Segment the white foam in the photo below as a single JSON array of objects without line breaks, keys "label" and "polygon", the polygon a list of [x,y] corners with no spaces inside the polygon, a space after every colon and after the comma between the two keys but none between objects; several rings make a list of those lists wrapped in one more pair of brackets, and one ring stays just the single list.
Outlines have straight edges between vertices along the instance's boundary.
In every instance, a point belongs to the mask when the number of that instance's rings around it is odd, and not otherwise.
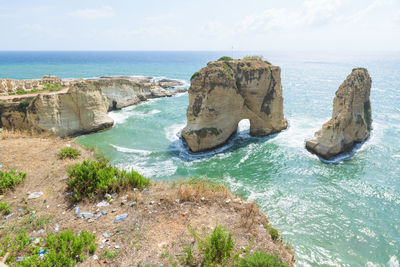
[{"label": "white foam", "polygon": [[151,151],[135,149],[122,147],[111,144],[111,146],[115,148],[117,151],[125,153],[132,153],[144,155],[150,155],[152,153]]},{"label": "white foam", "polygon": [[175,141],[179,140],[179,133],[183,128],[186,125],[184,124],[174,124],[170,126],[164,128],[165,136],[168,140],[172,142]]},{"label": "white foam", "polygon": [[120,111],[111,111],[113,112],[109,112],[108,115],[110,117],[114,120],[114,125],[117,124],[121,124],[126,122],[126,121],[132,114],[128,112]]},{"label": "white foam", "polygon": [[388,266],[391,267],[399,267],[400,265],[398,260],[396,256],[394,255],[392,256],[391,256],[388,262]]}]

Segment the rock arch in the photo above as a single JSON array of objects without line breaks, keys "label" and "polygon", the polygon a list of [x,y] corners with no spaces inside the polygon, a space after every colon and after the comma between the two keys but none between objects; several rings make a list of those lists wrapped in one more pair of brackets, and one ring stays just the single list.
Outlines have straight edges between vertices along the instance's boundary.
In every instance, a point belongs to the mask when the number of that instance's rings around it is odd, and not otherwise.
[{"label": "rock arch", "polygon": [[192,76],[189,92],[189,105],[187,111],[187,125],[182,131],[182,135],[191,150],[197,152],[211,149],[224,144],[237,129],[239,121],[247,118],[250,122],[250,135],[264,136],[281,131],[287,127],[287,122],[283,114],[283,101],[280,74],[280,68],[262,60],[230,60],[226,61],[209,62],[207,66]]}]

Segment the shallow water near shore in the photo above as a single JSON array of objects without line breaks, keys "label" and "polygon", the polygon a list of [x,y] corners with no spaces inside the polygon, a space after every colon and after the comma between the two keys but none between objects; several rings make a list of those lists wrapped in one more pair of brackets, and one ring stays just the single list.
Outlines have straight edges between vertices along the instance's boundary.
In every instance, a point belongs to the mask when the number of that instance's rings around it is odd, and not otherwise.
[{"label": "shallow water near shore", "polygon": [[[298,264],[302,266],[397,266],[400,259],[400,55],[384,53],[370,55],[314,55],[295,53],[281,53],[262,53],[273,64],[281,66],[285,115],[289,122],[288,130],[265,138],[251,137],[248,130],[250,124],[244,120],[240,124],[238,133],[224,146],[214,151],[197,154],[190,153],[180,138],[180,130],[185,126],[188,95],[184,93],[170,98],[153,99],[142,104],[109,113],[115,120],[114,128],[106,131],[79,137],[77,141],[88,146],[96,146],[117,166],[128,169],[133,168],[143,174],[157,180],[167,180],[193,176],[206,177],[227,183],[233,191],[258,203],[287,242],[293,246]],[[65,78],[78,77],[82,78],[118,75],[142,75],[182,79],[189,83],[190,76],[207,63],[231,52],[0,52],[0,78],[38,78],[45,74],[57,75]],[[367,67],[373,81],[371,93],[373,128],[372,136],[351,153],[326,162],[311,154],[304,147],[304,140],[312,136],[331,115],[334,92],[354,67]],[[235,52],[234,57],[252,54],[248,52]]]}]

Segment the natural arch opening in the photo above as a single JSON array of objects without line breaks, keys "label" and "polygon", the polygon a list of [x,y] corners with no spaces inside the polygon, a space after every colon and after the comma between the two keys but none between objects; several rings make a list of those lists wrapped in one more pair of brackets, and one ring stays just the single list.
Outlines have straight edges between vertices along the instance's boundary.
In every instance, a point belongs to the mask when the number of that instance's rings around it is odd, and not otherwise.
[{"label": "natural arch opening", "polygon": [[242,119],[238,124],[238,130],[236,130],[240,133],[241,132],[246,132],[246,133],[250,132],[250,120],[248,119]]}]

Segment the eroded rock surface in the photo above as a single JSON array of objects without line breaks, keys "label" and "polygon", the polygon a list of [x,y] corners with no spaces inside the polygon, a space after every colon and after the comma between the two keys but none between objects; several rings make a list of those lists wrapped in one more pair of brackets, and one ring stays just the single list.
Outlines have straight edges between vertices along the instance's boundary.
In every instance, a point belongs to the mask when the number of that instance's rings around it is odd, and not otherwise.
[{"label": "eroded rock surface", "polygon": [[189,92],[189,105],[187,111],[187,124],[181,133],[191,150],[195,152],[207,150],[217,147],[225,143],[233,133],[237,131],[238,123],[243,119],[250,119],[250,135],[264,136],[281,131],[287,127],[287,123],[283,113],[283,103],[280,68],[262,60],[229,60],[212,62],[192,76]]},{"label": "eroded rock surface", "polygon": [[372,121],[370,99],[371,79],[366,69],[362,68],[355,68],[352,72],[341,85],[337,91],[333,103],[333,107],[332,118],[321,127],[323,128],[316,132],[314,137],[306,141],[306,148],[312,152],[317,154],[323,158],[328,159],[338,154],[349,150],[353,147],[355,143],[360,142],[368,138],[370,134]]}]

